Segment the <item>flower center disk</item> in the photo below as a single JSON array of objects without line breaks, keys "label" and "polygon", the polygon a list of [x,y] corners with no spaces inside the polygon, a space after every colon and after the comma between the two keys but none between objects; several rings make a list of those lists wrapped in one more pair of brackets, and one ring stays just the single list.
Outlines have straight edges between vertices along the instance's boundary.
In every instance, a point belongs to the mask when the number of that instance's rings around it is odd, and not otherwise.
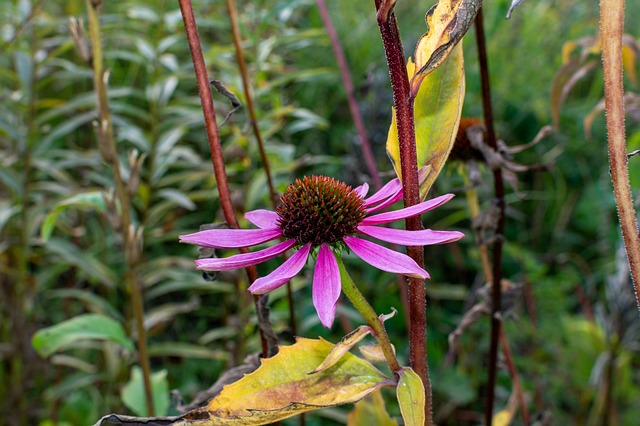
[{"label": "flower center disk", "polygon": [[324,243],[333,244],[341,241],[344,236],[357,234],[357,225],[366,215],[363,198],[359,195],[349,186],[344,183],[325,176],[312,176],[298,179],[288,187],[286,191],[281,197],[281,205],[275,210],[279,217],[279,225],[285,238],[294,239],[301,245],[311,242],[315,247]]}]

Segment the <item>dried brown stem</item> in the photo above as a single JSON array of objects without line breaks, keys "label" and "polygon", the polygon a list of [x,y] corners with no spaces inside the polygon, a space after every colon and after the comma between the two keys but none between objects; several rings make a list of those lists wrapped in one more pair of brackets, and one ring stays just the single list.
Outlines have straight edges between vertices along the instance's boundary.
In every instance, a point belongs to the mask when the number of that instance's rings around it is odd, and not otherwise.
[{"label": "dried brown stem", "polygon": [[339,66],[341,76],[346,93],[350,112],[358,133],[361,147],[365,162],[373,183],[374,189],[380,189],[382,185],[375,159],[360,110],[356,101],[354,87],[351,78],[347,61],[330,14],[324,0],[316,0],[317,5]]},{"label": "dried brown stem", "polygon": [[[492,301],[491,332],[488,367],[487,397],[485,411],[485,423],[491,426],[493,416],[494,394],[496,379],[498,346],[501,324],[499,317],[499,313],[501,309],[502,252],[505,216],[504,211],[504,186],[501,168],[497,168],[493,171],[495,196],[498,203],[499,213],[495,241],[493,245],[492,286]],[[482,6],[478,11],[475,21],[477,47],[479,59],[482,93],[484,122],[487,129],[487,143],[490,148],[497,149],[496,136],[494,127],[488,64],[486,53],[486,45],[483,24]]]},{"label": "dried brown stem", "polygon": [[[250,120],[250,124],[257,141],[259,152],[265,173],[270,195],[271,202],[274,209],[278,206],[278,197],[273,180],[267,155],[265,149],[261,131],[259,127],[249,80],[246,63],[241,42],[240,32],[238,22],[238,15],[235,0],[227,0],[227,4],[238,65],[242,80],[244,93]],[[289,281],[286,286],[289,307],[290,321],[290,327],[293,334],[297,335],[297,327],[295,317],[293,296],[291,284]],[[282,257],[285,261],[287,256],[283,253]]]},{"label": "dried brown stem", "polygon": [[604,69],[606,122],[607,126],[610,169],[622,234],[630,268],[637,303],[640,312],[640,243],[633,200],[629,182],[628,167],[628,158],[626,152],[624,93],[622,74],[622,38],[624,23],[624,12],[625,4],[624,0],[600,0],[600,19],[602,50],[602,58]]}]

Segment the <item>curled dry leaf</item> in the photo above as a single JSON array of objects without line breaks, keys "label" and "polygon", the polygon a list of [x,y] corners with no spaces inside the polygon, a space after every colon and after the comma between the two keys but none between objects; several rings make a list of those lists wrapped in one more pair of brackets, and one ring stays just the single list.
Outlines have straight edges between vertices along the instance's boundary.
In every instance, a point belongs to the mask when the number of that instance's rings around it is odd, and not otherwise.
[{"label": "curled dry leaf", "polygon": [[360,326],[345,336],[344,336],[342,340],[332,347],[328,355],[320,365],[316,369],[308,374],[315,374],[325,370],[336,364],[344,354],[346,354],[351,348],[365,337],[372,332],[371,328],[368,326]]},{"label": "curled dry leaf", "polygon": [[[446,357],[447,363],[451,363],[455,359],[456,347],[458,340],[465,331],[484,316],[490,316],[492,311],[492,299],[491,295],[492,287],[492,283],[487,283],[477,290],[476,296],[480,300],[465,312],[456,329],[450,333],[448,338],[449,344],[449,352]],[[522,284],[516,284],[504,278],[501,282],[502,291],[501,310],[499,314],[501,319],[515,315],[514,311],[522,295]]]},{"label": "curled dry leaf", "polygon": [[[577,83],[591,73],[600,63],[601,41],[599,36],[588,36],[566,42],[562,49],[562,66],[554,77],[551,90],[551,110],[554,127],[559,128],[560,110],[570,93]],[[627,33],[622,36],[622,57],[624,72],[634,87],[638,85],[636,66],[637,58],[640,53],[640,42]]]},{"label": "curled dry leaf", "polygon": [[427,26],[427,31],[417,43],[414,56],[416,65],[416,70],[411,80],[411,92],[416,95],[423,79],[431,72],[443,63],[470,27],[481,4],[481,0],[441,0],[428,11],[425,18]]},{"label": "curled dry leaf", "polygon": [[512,2],[506,15],[506,19],[510,19],[515,8],[517,7],[525,1],[523,0],[512,0]]},{"label": "curled dry leaf", "polygon": [[[363,345],[358,348],[363,357],[369,361],[374,362],[385,362],[386,360],[384,354],[380,345],[376,344],[371,344],[367,345]],[[395,353],[395,347],[392,345],[393,352]]]}]

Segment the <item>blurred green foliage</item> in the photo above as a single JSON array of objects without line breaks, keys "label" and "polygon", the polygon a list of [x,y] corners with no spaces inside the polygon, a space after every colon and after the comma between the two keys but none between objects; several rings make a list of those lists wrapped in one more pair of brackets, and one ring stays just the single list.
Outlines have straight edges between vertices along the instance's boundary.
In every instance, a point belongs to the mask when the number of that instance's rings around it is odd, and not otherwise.
[{"label": "blurred green foliage", "polygon": [[[136,353],[112,341],[80,338],[43,360],[30,343],[35,332],[85,314],[95,314],[120,323],[130,339],[135,339],[129,295],[123,284],[122,240],[112,226],[106,204],[114,180],[99,152],[94,131],[96,108],[90,67],[77,50],[68,28],[69,18],[85,15],[83,2],[8,0],[0,10],[0,420],[7,425],[84,425],[110,412],[142,412]],[[518,175],[519,194],[508,194],[504,277],[523,285],[523,296],[514,303],[515,316],[506,320],[506,330],[531,414],[550,412],[555,424],[596,425],[615,418],[618,424],[633,425],[639,416],[640,370],[638,314],[619,250],[619,235],[606,158],[604,119],[596,118],[591,139],[586,141],[581,122],[602,97],[601,72],[598,68],[573,89],[562,109],[559,131],[515,159],[522,164],[552,164],[548,171],[530,171]],[[102,26],[110,101],[121,165],[126,181],[131,175],[130,155],[144,156],[139,183],[132,193],[134,221],[143,228],[143,263],[138,267],[143,289],[155,391],[177,388],[186,400],[210,386],[222,372],[260,348],[253,310],[244,303],[246,280],[242,271],[221,274],[216,281],[205,281],[193,265],[197,250],[177,244],[177,236],[221,218],[190,56],[177,3],[161,0],[130,0],[104,3]],[[279,191],[299,175],[316,173],[334,176],[355,185],[367,178],[330,44],[312,0],[239,1],[243,45],[269,160]],[[563,43],[598,33],[598,11],[595,2],[541,0],[523,3],[506,22],[507,0],[485,3],[485,19],[496,122],[499,135],[509,146],[527,142],[551,119],[549,100],[552,80],[561,65]],[[447,360],[447,337],[474,301],[474,291],[482,284],[479,257],[463,195],[424,217],[426,227],[463,229],[469,236],[453,247],[429,247],[426,252],[429,273],[428,340],[436,420],[441,425],[476,424],[482,417],[489,328],[486,320],[474,324],[462,337],[453,363]],[[393,170],[384,152],[392,102],[384,55],[375,23],[373,2],[329,1],[329,7],[342,40],[380,170],[389,179]],[[220,129],[235,209],[238,213],[257,208],[270,208],[265,176],[244,108]],[[210,77],[221,81],[244,102],[224,3],[196,0],[194,5]],[[342,326],[362,323],[349,304],[340,304],[341,323],[329,331],[321,327],[312,305],[308,276],[293,280],[298,334],[337,341],[345,332]],[[347,260],[351,273],[378,313],[403,306],[395,277],[362,265],[356,258]],[[481,117],[480,85],[473,30],[464,39],[467,86],[463,115]],[[399,0],[396,11],[407,54],[424,31],[426,5]],[[270,296],[271,317],[284,345],[290,340],[288,303],[283,289]],[[401,315],[386,324],[402,362],[407,358],[406,325]],[[463,185],[456,163],[446,166],[433,192],[446,193]],[[346,423],[346,410],[330,409],[308,416],[308,425]],[[505,407],[511,391],[509,375],[500,371],[496,408]],[[492,200],[491,175],[484,169],[478,191],[484,209]],[[637,39],[640,4],[627,2],[628,32]],[[638,122],[628,120],[630,151],[640,144]],[[219,123],[231,107],[223,96],[214,94]],[[631,159],[632,182],[637,193],[639,177]],[[276,260],[260,265],[261,274],[274,269]],[[398,407],[390,403],[389,412],[398,417]],[[177,413],[172,401],[168,413]]]}]

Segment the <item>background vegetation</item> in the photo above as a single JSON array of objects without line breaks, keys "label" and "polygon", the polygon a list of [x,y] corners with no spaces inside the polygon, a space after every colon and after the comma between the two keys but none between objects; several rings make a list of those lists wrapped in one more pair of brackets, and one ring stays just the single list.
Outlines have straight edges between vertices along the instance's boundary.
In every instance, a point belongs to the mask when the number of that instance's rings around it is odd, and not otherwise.
[{"label": "background vegetation", "polygon": [[[78,339],[42,358],[30,342],[36,331],[87,313],[104,315],[124,327],[127,338],[136,338],[131,296],[124,282],[125,262],[112,174],[95,138],[96,100],[91,70],[69,31],[69,18],[87,15],[83,1],[15,0],[3,3],[0,13],[0,418],[4,424],[86,425],[111,412],[145,413],[137,353],[112,340]],[[505,326],[514,361],[532,414],[550,413],[554,424],[633,424],[640,413],[640,324],[620,242],[607,162],[603,115],[596,117],[587,140],[582,123],[603,96],[600,63],[569,92],[554,135],[514,158],[517,163],[550,166],[518,174],[518,189],[508,194],[504,265],[506,278],[518,286]],[[134,269],[142,286],[157,415],[177,412],[168,390],[176,388],[187,401],[260,347],[252,306],[244,303],[245,276],[240,271],[205,277],[192,266],[197,250],[177,243],[177,236],[221,219],[193,70],[177,2],[160,0],[105,2],[101,17],[105,67],[110,70],[108,93],[121,169],[131,197],[133,220],[140,231],[141,259]],[[241,31],[261,128],[278,191],[301,174],[327,174],[353,184],[368,180],[337,67],[320,17],[313,0],[263,0],[239,3]],[[542,126],[552,123],[553,80],[563,66],[563,45],[598,33],[598,9],[590,2],[541,0],[522,4],[507,22],[508,0],[485,2],[485,19],[495,114],[499,136],[510,146],[530,141]],[[450,204],[423,217],[428,228],[462,230],[469,236],[453,246],[427,248],[429,348],[436,421],[444,426],[481,422],[489,322],[484,318],[464,333],[452,358],[447,338],[473,303],[483,280],[464,195],[460,193]],[[345,50],[377,161],[385,180],[394,176],[384,150],[392,102],[386,65],[371,1],[330,1],[329,6]],[[227,170],[237,214],[269,205],[269,194],[245,108],[221,127]],[[221,81],[244,101],[224,2],[194,1],[209,76]],[[336,340],[362,321],[348,303],[340,305],[341,322],[328,331],[320,325],[311,302],[308,276],[293,280],[298,335]],[[349,266],[379,313],[403,307],[394,277],[354,262]],[[479,76],[472,30],[465,39],[467,90],[463,116],[481,117]],[[402,0],[396,10],[408,55],[425,28],[422,15],[430,6]],[[278,290],[270,296],[271,318],[283,344],[293,341],[286,293]],[[434,194],[454,191],[463,185],[460,162],[450,161],[435,185]],[[403,315],[386,323],[401,358],[407,355]],[[307,416],[307,424],[344,424],[347,410],[333,409]],[[500,371],[496,407],[506,407],[512,389],[508,372]],[[491,207],[491,174],[483,169],[478,192],[483,210]],[[629,151],[640,148],[636,106],[628,120]],[[629,1],[627,32],[638,38],[639,5]],[[219,123],[231,107],[226,98],[215,95]],[[640,176],[631,158],[632,188],[639,188]],[[262,273],[272,269],[275,261],[259,266]],[[637,92],[633,79],[627,80],[627,91]],[[399,414],[390,402],[391,415]]]}]

